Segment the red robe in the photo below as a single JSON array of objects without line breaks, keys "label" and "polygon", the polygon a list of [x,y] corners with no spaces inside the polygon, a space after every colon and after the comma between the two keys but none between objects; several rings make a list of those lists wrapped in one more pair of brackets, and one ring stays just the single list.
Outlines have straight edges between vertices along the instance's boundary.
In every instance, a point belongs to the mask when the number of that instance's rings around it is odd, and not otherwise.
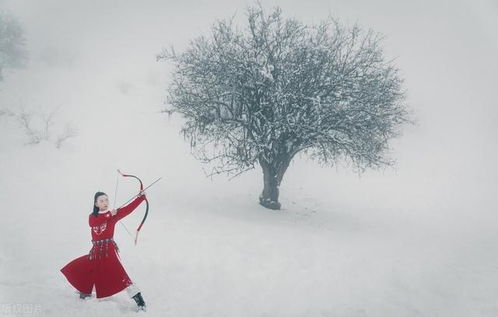
[{"label": "red robe", "polygon": [[60,270],[71,284],[79,291],[86,294],[91,294],[94,284],[97,296],[97,298],[107,297],[116,294],[132,284],[132,282],[123,267],[119,259],[117,246],[112,238],[114,233],[114,227],[116,222],[129,214],[138,207],[141,202],[145,200],[145,196],[141,196],[136,198],[127,205],[117,210],[117,214],[113,217],[110,211],[103,213],[99,213],[97,217],[89,215],[89,223],[91,230],[92,240],[94,244],[89,254],[76,258],[65,266]]}]

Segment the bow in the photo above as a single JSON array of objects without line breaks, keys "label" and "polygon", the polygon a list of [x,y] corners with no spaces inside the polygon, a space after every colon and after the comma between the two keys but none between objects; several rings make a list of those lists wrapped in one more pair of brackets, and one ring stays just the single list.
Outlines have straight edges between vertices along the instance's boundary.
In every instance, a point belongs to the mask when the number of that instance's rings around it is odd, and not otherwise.
[{"label": "bow", "polygon": [[[145,196],[146,208],[145,214],[140,224],[136,230],[135,240],[134,238],[135,245],[137,244],[138,234],[144,223],[147,217],[149,209],[149,203],[146,196]],[[118,169],[117,171],[121,176],[126,177],[130,177],[134,178],[138,180],[140,184],[140,191],[142,191],[144,190],[143,185],[143,183],[140,178],[134,175],[129,174],[125,174],[123,173]],[[132,199],[136,197],[138,195],[135,195]]]}]

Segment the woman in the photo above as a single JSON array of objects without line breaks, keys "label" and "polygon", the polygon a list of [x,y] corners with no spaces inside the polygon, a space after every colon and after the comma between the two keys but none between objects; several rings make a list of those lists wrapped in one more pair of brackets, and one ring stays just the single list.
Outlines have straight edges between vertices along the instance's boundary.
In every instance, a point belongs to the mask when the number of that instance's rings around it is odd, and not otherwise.
[{"label": "woman", "polygon": [[138,288],[133,283],[122,266],[118,256],[119,249],[113,239],[114,227],[117,222],[129,214],[138,207],[141,202],[145,200],[145,191],[140,191],[136,198],[127,205],[121,208],[110,210],[108,196],[102,192],[97,192],[94,197],[94,202],[93,211],[89,216],[89,224],[91,228],[91,233],[93,246],[88,255],[84,255],[72,261],[62,268],[61,271],[72,285],[80,292],[80,298],[84,299],[91,296],[93,287],[95,289],[97,298],[107,297],[115,294],[126,288],[129,296],[135,300],[139,309],[145,310],[145,303]]}]

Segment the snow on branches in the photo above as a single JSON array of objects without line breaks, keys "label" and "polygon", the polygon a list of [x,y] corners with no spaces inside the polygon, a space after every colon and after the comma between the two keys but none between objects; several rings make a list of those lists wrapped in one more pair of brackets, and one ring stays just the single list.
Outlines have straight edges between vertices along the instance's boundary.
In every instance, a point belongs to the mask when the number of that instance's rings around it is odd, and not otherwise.
[{"label": "snow on branches", "polygon": [[163,52],[157,58],[171,60],[176,65],[169,90],[168,101],[172,111],[182,114],[187,120],[183,130],[198,158],[215,164],[212,173],[242,172],[258,163],[275,181],[278,188],[287,167],[296,153],[303,151],[322,161],[332,163],[339,159],[348,159],[360,168],[381,166],[392,163],[387,157],[388,141],[399,134],[401,124],[409,121],[398,71],[383,55],[380,36],[371,31],[364,31],[357,25],[349,28],[332,19],[311,26],[305,25],[294,19],[284,19],[278,7],[268,14],[260,6],[248,8],[248,25],[242,31],[235,27],[232,20],[220,21],[214,24],[210,35],[197,37],[183,53],[177,54],[172,50]]}]

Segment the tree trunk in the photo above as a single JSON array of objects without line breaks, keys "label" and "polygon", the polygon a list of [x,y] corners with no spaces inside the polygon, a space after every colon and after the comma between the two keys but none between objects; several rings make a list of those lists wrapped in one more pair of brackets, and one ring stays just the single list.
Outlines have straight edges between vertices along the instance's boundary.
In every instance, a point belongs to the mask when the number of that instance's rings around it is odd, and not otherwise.
[{"label": "tree trunk", "polygon": [[278,200],[279,196],[279,188],[284,174],[290,162],[290,158],[286,158],[286,159],[277,163],[272,164],[265,161],[264,159],[260,158],[259,161],[263,171],[264,187],[259,199],[260,204],[265,207],[270,209],[277,210],[281,209],[281,205]]}]

